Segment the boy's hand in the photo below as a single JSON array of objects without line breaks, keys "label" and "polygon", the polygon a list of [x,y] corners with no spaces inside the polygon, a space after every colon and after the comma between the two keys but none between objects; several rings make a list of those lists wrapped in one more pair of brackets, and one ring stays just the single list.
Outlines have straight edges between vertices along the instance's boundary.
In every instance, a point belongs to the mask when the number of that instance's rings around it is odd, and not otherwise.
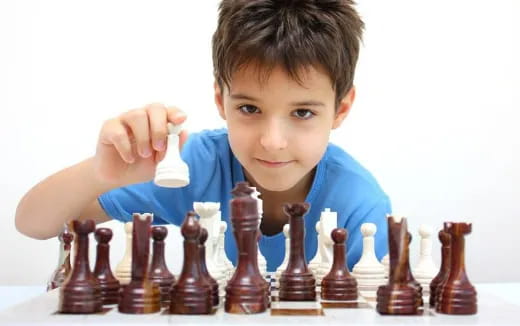
[{"label": "boy's hand", "polygon": [[[96,177],[101,181],[118,187],[134,183],[146,182],[154,178],[157,163],[163,159],[165,154],[168,134],[167,123],[179,124],[185,121],[187,115],[177,108],[165,106],[161,104],[150,104],[143,108],[132,110],[105,122],[102,127],[97,145],[96,155],[94,161]],[[188,137],[187,132],[183,130],[180,135],[180,148]]]}]

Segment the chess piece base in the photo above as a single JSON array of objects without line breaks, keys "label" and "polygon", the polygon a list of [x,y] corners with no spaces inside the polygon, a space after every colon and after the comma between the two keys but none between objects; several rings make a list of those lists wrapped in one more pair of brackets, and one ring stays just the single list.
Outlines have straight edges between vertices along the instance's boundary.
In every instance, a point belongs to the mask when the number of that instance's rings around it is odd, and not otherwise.
[{"label": "chess piece base", "polygon": [[160,300],[160,291],[157,285],[150,282],[140,283],[136,282],[132,282],[125,287],[122,293],[118,308],[119,312],[131,314],[141,314],[154,313],[160,311],[161,307]]},{"label": "chess piece base", "polygon": [[411,285],[395,284],[393,285],[385,285],[378,288],[377,295],[377,303],[376,310],[381,314],[398,315],[417,314],[420,306],[417,299],[417,291]]},{"label": "chess piece base", "polygon": [[75,287],[69,287],[65,286],[60,289],[59,311],[60,313],[83,314],[88,314],[100,312],[102,310],[101,291],[97,285],[85,284],[85,286],[81,286],[81,284],[76,283]]},{"label": "chess piece base", "polygon": [[477,293],[473,286],[461,288],[457,287],[444,287],[439,294],[438,300],[436,304],[436,311],[440,313],[447,314],[466,315],[473,314],[477,314]]},{"label": "chess piece base", "polygon": [[298,274],[288,275],[284,272],[281,277],[279,282],[280,286],[279,293],[279,300],[284,301],[312,301],[316,300],[316,285],[315,280],[312,273]]}]

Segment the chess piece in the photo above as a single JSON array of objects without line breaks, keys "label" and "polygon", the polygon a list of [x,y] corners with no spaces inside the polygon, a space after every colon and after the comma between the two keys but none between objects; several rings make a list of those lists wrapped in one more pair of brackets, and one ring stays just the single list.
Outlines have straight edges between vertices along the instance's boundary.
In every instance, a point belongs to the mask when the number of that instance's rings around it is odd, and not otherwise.
[{"label": "chess piece", "polygon": [[387,254],[382,258],[381,263],[384,267],[385,271],[385,278],[388,278],[389,272],[389,254]]},{"label": "chess piece", "polygon": [[115,272],[115,277],[119,280],[121,287],[123,287],[130,283],[131,277],[132,253],[132,242],[133,222],[127,222],[124,226],[126,237],[126,241],[125,252],[123,257],[116,267]]},{"label": "chess piece", "polygon": [[205,228],[201,228],[201,232],[199,238],[199,253],[200,257],[201,275],[205,278],[207,283],[209,283],[211,289],[212,305],[217,307],[219,303],[219,286],[217,282],[209,273],[206,264],[205,242],[206,242],[208,237],[208,233]]},{"label": "chess piece", "polygon": [[[321,226],[321,221],[318,221],[315,226],[316,231],[318,240],[316,253],[314,257],[311,260],[308,265],[309,268],[313,273],[316,276],[318,268],[321,263],[322,259],[320,252],[323,245],[323,238],[320,230]],[[288,254],[286,257],[288,258]]]},{"label": "chess piece", "polygon": [[163,226],[152,226],[153,248],[153,254],[149,278],[152,282],[158,285],[161,295],[161,303],[168,303],[170,299],[170,290],[175,280],[174,276],[169,270],[166,264],[165,257],[165,241],[164,241],[168,234],[167,228]]},{"label": "chess piece", "polygon": [[385,283],[385,271],[384,267],[377,259],[375,254],[374,239],[374,235],[377,231],[376,225],[372,223],[363,223],[361,226],[361,232],[363,236],[363,249],[361,258],[356,265],[354,265],[352,274],[356,279],[358,283],[358,289],[363,297],[370,299],[375,299],[377,290],[379,286]]},{"label": "chess piece", "polygon": [[210,314],[212,311],[212,295],[210,285],[202,275],[200,259],[201,256],[199,246],[200,243],[201,227],[195,216],[194,212],[190,211],[187,214],[181,227],[181,233],[184,238],[184,258],[182,270],[177,281],[172,287],[170,297],[170,313],[177,314]]},{"label": "chess piece", "polygon": [[179,135],[182,129],[182,124],[176,125],[168,122],[168,128],[169,134],[167,140],[167,148],[165,156],[163,160],[157,164],[155,177],[154,180],[155,184],[162,187],[176,188],[185,186],[189,184],[189,168],[186,163],[182,159],[179,150]]},{"label": "chess piece", "polygon": [[[412,286],[413,286],[416,291],[416,295],[417,305],[419,306],[423,306],[422,290],[422,286],[420,284],[414,277],[412,273],[410,265],[408,259],[407,274],[407,282]],[[410,232],[408,232],[408,246],[410,246],[412,240],[412,236]]]},{"label": "chess piece", "polygon": [[279,299],[282,301],[314,301],[316,298],[315,279],[312,273],[308,268],[305,257],[304,246],[304,221],[303,217],[311,206],[307,203],[296,203],[294,204],[284,204],[283,209],[285,214],[289,216],[290,232],[290,255],[288,264],[286,269],[282,274],[279,281]]},{"label": "chess piece", "polygon": [[285,224],[283,228],[283,232],[285,237],[285,254],[284,259],[282,263],[277,269],[275,273],[275,276],[277,287],[279,286],[279,280],[283,271],[287,268],[287,265],[289,261],[290,251],[290,234],[289,230],[290,228],[289,224]]},{"label": "chess piece", "polygon": [[107,228],[100,228],[95,231],[95,238],[98,243],[97,248],[96,262],[94,270],[94,275],[99,282],[101,293],[102,302],[104,305],[117,304],[119,300],[120,283],[113,275],[110,267],[109,250],[109,243],[112,238],[113,234],[111,230]]},{"label": "chess piece", "polygon": [[423,295],[429,295],[429,285],[432,280],[435,276],[438,270],[433,260],[432,253],[432,242],[431,237],[432,233],[431,227],[426,225],[421,225],[419,229],[419,234],[421,238],[420,247],[420,255],[418,263],[414,270],[414,274],[417,280],[420,284],[423,289]]},{"label": "chess piece", "polygon": [[247,182],[239,182],[232,191],[233,198],[230,202],[231,221],[233,225],[233,233],[236,240],[238,255],[238,263],[234,273],[226,287],[225,311],[229,313],[248,314],[264,312],[268,306],[269,285],[259,272],[257,255],[258,251],[257,246],[257,237],[259,230],[259,218],[258,214],[257,201],[251,197],[252,190],[247,186]]},{"label": "chess piece", "polygon": [[436,311],[445,314],[455,314],[459,315],[476,314],[477,310],[477,293],[475,289],[468,279],[465,268],[465,241],[464,236],[470,233],[472,228],[472,223],[460,223],[444,222],[444,230],[451,235],[451,255],[449,273],[447,278],[437,290],[437,296]]},{"label": "chess piece", "polygon": [[132,261],[131,280],[129,284],[123,289],[118,307],[119,313],[140,314],[154,313],[159,311],[161,307],[160,301],[161,297],[159,287],[149,279],[149,255],[152,214],[144,213],[146,214],[133,213],[133,219],[132,242]]},{"label": "chess piece", "polygon": [[64,313],[70,313],[87,314],[99,312],[102,310],[101,292],[99,283],[90,270],[88,250],[89,248],[89,234],[93,232],[95,228],[95,224],[93,220],[83,220],[85,221],[74,220],[72,223],[72,230],[75,234],[74,243],[74,266],[69,277],[65,280],[60,289],[59,312]]},{"label": "chess piece", "polygon": [[419,310],[420,304],[418,297],[420,295],[415,286],[411,281],[411,276],[409,264],[409,249],[410,235],[407,229],[407,223],[406,218],[389,216],[388,219],[388,227],[390,267],[390,273],[388,283],[379,287],[377,294],[377,304],[376,309],[381,314],[399,315],[410,314],[417,314]]},{"label": "chess piece", "polygon": [[47,285],[47,291],[60,287],[68,276],[70,275],[71,269],[70,256],[71,244],[74,238],[73,234],[69,232],[66,227],[63,232],[58,236],[58,238],[60,245],[58,264],[57,268],[53,273]]},{"label": "chess piece", "polygon": [[320,218],[320,230],[322,242],[319,248],[320,252],[321,261],[316,271],[316,276],[317,284],[321,284],[322,279],[330,270],[332,266],[333,262],[333,247],[334,243],[331,237],[331,233],[337,226],[337,212],[332,212],[329,208],[325,208],[325,210],[321,213]]},{"label": "chess piece", "polygon": [[[219,269],[224,270],[225,279],[226,281],[230,279],[234,272],[234,268],[232,263],[227,257],[225,250],[225,233],[227,229],[227,223],[224,221],[220,221],[219,226],[219,235],[217,244],[217,248],[216,261]],[[225,284],[222,288],[223,291],[225,296]]]},{"label": "chess piece", "polygon": [[[257,202],[258,214],[260,218],[260,225],[263,218],[263,202],[260,198],[261,193],[258,191],[256,187],[250,187],[253,191],[252,196]],[[266,278],[267,274],[267,262],[265,258],[261,252],[259,246],[258,247],[258,253],[257,251],[258,263],[259,269],[263,277]],[[262,237],[261,231],[259,231],[258,242],[258,244],[261,238],[261,235]]]},{"label": "chess piece", "polygon": [[451,235],[443,230],[440,230],[438,236],[441,243],[441,266],[439,272],[431,282],[430,285],[430,295],[429,299],[430,307],[434,307],[436,303],[437,299],[437,292],[438,286],[447,279],[449,273],[451,253]]},{"label": "chess piece", "polygon": [[354,277],[350,274],[346,265],[346,247],[345,243],[347,238],[347,231],[342,228],[336,228],[331,232],[331,237],[334,242],[333,264],[329,273],[322,279],[321,286],[321,298],[327,300],[333,300],[350,301],[357,300],[357,282]]}]

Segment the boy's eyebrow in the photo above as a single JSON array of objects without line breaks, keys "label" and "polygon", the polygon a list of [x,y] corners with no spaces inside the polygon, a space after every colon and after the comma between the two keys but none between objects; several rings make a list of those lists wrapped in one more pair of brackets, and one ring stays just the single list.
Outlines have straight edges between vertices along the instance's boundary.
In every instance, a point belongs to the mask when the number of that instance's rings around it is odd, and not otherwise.
[{"label": "boy's eyebrow", "polygon": [[[322,102],[313,100],[308,100],[304,101],[292,102],[289,104],[292,106],[324,106],[326,105]],[[231,94],[230,97],[236,100],[245,100],[254,101],[258,102],[259,100],[258,99],[244,94],[239,93],[235,94]]]},{"label": "boy's eyebrow", "polygon": [[255,101],[259,101],[259,100],[255,98],[244,94],[238,93],[236,94],[230,94],[230,97],[237,100],[246,100]]}]

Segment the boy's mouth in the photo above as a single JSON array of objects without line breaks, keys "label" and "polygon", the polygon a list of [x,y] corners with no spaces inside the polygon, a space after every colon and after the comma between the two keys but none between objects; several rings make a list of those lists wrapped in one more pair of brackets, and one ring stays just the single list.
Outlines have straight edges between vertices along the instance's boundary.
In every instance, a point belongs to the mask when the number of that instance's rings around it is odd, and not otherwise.
[{"label": "boy's mouth", "polygon": [[288,165],[295,161],[271,161],[259,159],[258,158],[256,159],[261,165],[272,168],[282,167]]}]

